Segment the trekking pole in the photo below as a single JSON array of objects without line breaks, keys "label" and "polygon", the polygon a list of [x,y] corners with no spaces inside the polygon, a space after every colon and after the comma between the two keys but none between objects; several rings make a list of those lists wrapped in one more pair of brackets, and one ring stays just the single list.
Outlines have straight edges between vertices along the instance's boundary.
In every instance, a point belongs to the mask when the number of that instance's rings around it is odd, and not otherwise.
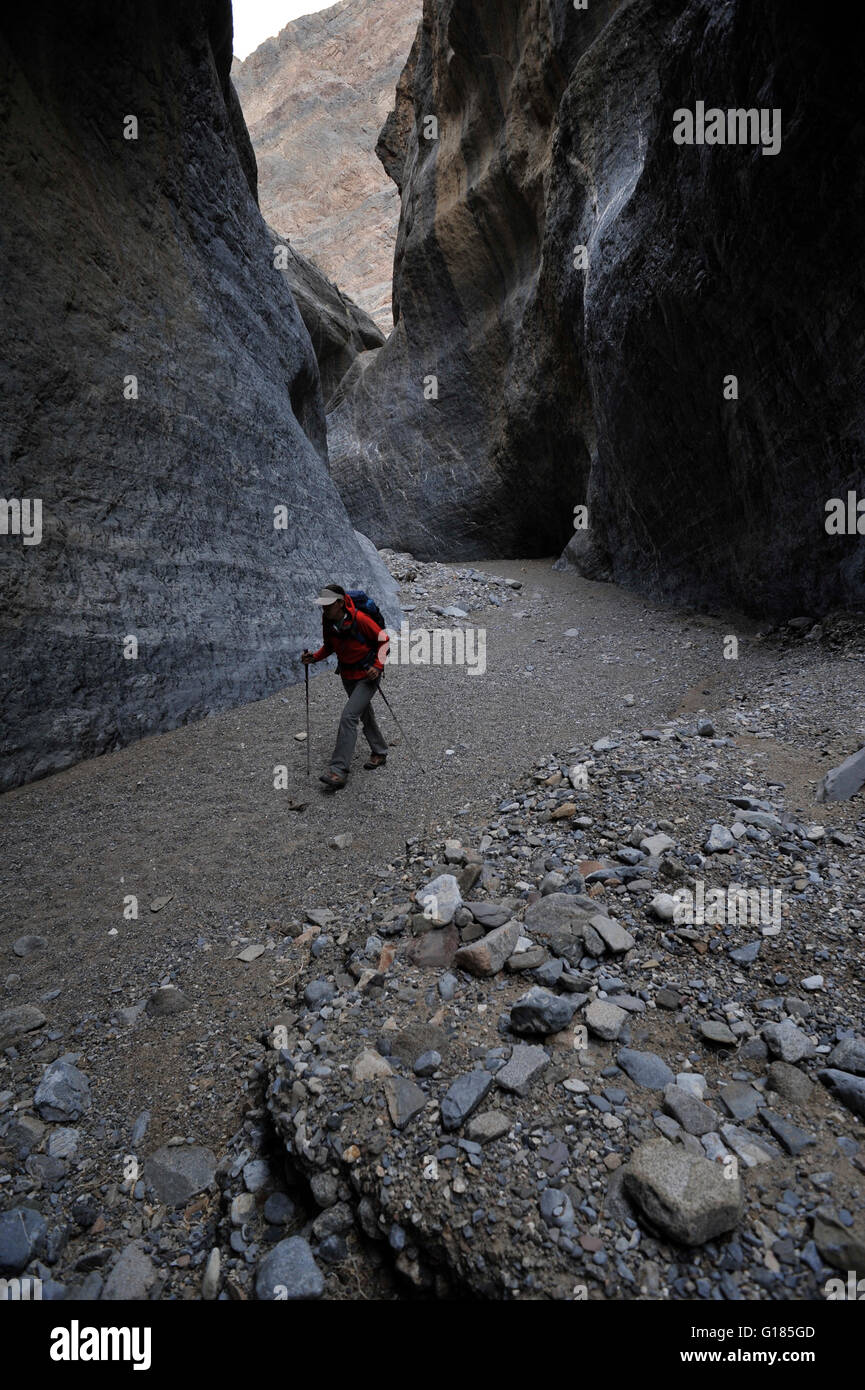
[{"label": "trekking pole", "polygon": [[379,682],[379,690],[380,694],[396,723],[398,728],[411,752],[421,771],[425,776],[426,774],[422,764],[400,722],[388,700],[380,681]]},{"label": "trekking pole", "polygon": [[307,766],[307,776],[310,777],[310,739],[309,726],[310,722],[309,717],[309,664],[304,664],[305,676],[306,714],[306,744]]}]

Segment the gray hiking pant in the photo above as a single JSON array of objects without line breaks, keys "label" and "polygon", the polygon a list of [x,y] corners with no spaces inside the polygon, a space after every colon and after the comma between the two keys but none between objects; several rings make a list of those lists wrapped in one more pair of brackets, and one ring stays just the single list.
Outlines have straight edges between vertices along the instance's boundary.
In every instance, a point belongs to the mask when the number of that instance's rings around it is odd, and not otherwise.
[{"label": "gray hiking pant", "polygon": [[378,688],[379,681],[372,683],[367,680],[350,681],[342,677],[342,684],[349,697],[341,716],[336,743],[330,766],[330,771],[341,777],[347,777],[356,745],[359,721],[363,726],[364,733],[372,751],[377,754],[387,755],[388,746],[382,735],[371,707],[371,702]]}]

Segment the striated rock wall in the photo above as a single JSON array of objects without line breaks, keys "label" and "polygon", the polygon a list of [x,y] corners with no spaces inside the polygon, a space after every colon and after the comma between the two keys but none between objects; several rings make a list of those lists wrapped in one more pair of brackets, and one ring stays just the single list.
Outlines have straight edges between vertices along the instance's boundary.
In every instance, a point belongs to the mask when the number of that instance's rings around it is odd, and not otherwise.
[{"label": "striated rock wall", "polygon": [[283,237],[273,229],[269,229],[274,247],[284,247],[286,264],[283,271],[312,342],[320,374],[322,391],[326,409],[340,382],[359,354],[377,349],[386,341],[375,322],[332,282],[323,273],[314,263],[302,255]]},{"label": "striated rock wall", "polygon": [[421,10],[420,0],[343,0],[325,10],[296,19],[233,69],[233,76],[259,161],[261,207],[268,221],[347,292],[387,332],[391,329],[391,263],[399,211],[398,195],[376,156],[376,137],[394,101],[394,91],[413,41]]},{"label": "striated rock wall", "polygon": [[[0,307],[6,336],[0,395],[3,498],[42,502],[41,539],[30,545],[8,525],[0,538],[3,734],[1,786],[7,787],[224,705],[261,696],[297,676],[301,648],[316,637],[319,620],[307,600],[329,576],[376,590],[384,572],[359,542],[328,473],[323,404],[314,350],[284,274],[274,269],[272,241],[254,200],[255,162],[230,85],[231,15],[228,0],[195,0],[183,5],[90,2],[10,12],[0,24],[0,197],[3,207]],[[130,115],[137,120],[137,139],[124,139]]]},{"label": "striated rock wall", "polygon": [[[857,210],[862,204],[864,136],[857,106],[863,66],[857,46],[800,0],[595,0],[582,12],[568,0],[427,0],[414,51],[379,146],[383,161],[402,189],[394,288],[395,330],[381,351],[354,361],[328,420],[332,469],[354,521],[377,541],[427,557],[558,552],[570,538],[574,505],[589,505],[589,530],[574,547],[586,572],[687,599],[779,614],[865,599],[865,548],[860,537],[825,534],[825,503],[855,487],[864,497],[862,372],[865,320]],[[775,155],[756,145],[679,145],[673,141],[674,112],[700,102],[722,108],[781,109],[782,141]],[[738,399],[725,399],[725,377],[737,377]],[[438,138],[426,138],[425,117],[438,118]],[[587,266],[577,263],[575,247],[586,246]]]}]

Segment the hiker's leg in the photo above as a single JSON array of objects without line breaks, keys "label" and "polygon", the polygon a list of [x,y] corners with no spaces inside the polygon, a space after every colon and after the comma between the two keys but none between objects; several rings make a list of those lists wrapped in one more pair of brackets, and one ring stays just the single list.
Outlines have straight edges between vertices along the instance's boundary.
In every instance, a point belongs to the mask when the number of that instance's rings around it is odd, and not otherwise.
[{"label": "hiker's leg", "polygon": [[378,689],[378,682],[373,685],[368,682],[364,682],[369,691],[369,698],[361,716],[365,736],[372,752],[387,757],[388,745],[379,728],[372,706],[372,700]]},{"label": "hiker's leg", "polygon": [[340,720],[336,743],[330,765],[330,771],[344,779],[348,774],[356,743],[359,723],[362,712],[368,703],[364,688],[366,683],[362,681],[353,682],[343,679],[342,683],[349,697],[344,707]]}]

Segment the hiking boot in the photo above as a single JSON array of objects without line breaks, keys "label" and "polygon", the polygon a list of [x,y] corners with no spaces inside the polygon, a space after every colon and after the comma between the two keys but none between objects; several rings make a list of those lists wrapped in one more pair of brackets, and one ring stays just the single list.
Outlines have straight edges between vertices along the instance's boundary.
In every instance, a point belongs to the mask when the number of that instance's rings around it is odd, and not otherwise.
[{"label": "hiking boot", "polygon": [[326,789],[330,791],[334,791],[345,787],[347,780],[345,777],[341,778],[336,774],[329,772],[320,775],[319,780],[324,784]]},{"label": "hiking boot", "polygon": [[387,758],[387,754],[372,753],[367,761],[363,765],[365,769],[369,770],[377,768],[386,764]]}]

